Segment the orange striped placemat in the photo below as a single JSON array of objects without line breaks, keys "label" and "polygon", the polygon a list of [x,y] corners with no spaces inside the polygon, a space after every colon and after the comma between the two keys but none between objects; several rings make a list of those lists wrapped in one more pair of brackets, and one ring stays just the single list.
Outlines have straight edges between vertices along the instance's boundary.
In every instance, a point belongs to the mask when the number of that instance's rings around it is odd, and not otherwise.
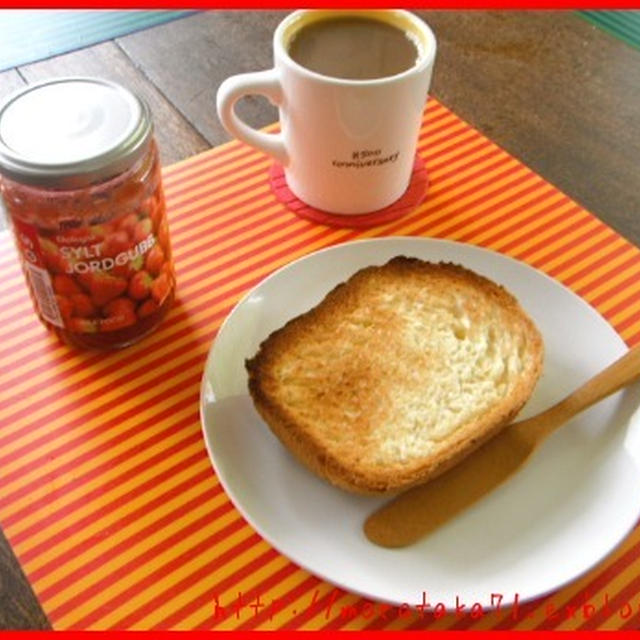
[{"label": "orange striped placemat", "polygon": [[543,599],[521,606],[473,616],[383,609],[321,581],[284,558],[249,527],[228,500],[212,471],[202,440],[198,413],[199,385],[206,356],[219,326],[240,296],[276,268],[314,250],[356,238],[395,235],[443,237],[489,247],[529,263],[563,282],[598,309],[630,345],[640,342],[640,252],[604,224],[432,99],[427,110],[419,148],[429,170],[430,188],[426,202],[403,219],[368,230],[328,228],[297,217],[276,200],[269,187],[269,159],[235,141],[165,169],[165,185],[179,286],[177,303],[161,329],[140,344],[117,353],[77,352],[58,343],[36,321],[8,235],[0,239],[0,522],[54,628],[379,629],[636,628],[640,622],[640,532],[637,528],[606,562],[582,578]]}]

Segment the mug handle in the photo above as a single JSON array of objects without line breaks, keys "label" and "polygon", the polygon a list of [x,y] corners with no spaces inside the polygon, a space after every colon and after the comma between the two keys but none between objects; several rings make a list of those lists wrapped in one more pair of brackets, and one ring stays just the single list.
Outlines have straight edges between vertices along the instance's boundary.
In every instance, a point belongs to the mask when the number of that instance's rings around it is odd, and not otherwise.
[{"label": "mug handle", "polygon": [[264,71],[240,74],[226,79],[220,86],[217,93],[217,110],[219,119],[227,131],[236,138],[274,157],[283,166],[289,165],[289,158],[282,134],[269,134],[258,131],[249,126],[236,115],[234,108],[237,101],[241,98],[248,95],[260,95],[265,97],[275,106],[281,105],[283,100],[283,94],[277,71],[273,69]]}]

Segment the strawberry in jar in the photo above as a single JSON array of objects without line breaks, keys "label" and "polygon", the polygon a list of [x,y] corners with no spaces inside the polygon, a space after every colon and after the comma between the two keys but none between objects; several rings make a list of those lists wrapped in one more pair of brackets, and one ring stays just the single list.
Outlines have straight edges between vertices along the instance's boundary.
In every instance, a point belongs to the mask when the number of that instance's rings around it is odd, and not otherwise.
[{"label": "strawberry in jar", "polygon": [[8,98],[0,108],[0,195],[12,226],[34,307],[42,322],[68,343],[79,347],[120,348],[138,341],[159,325],[173,302],[175,277],[168,234],[159,158],[149,108],[141,99],[119,85],[99,79],[82,77],[51,80],[27,87]]}]

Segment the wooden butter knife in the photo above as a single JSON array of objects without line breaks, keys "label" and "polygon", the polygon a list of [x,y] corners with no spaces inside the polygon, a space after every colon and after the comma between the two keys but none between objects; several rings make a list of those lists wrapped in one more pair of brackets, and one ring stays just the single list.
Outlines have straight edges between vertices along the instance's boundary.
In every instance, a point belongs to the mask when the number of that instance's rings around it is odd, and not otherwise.
[{"label": "wooden butter knife", "polygon": [[384,547],[403,547],[414,543],[480,499],[507,479],[525,464],[542,441],[552,432],[580,412],[640,378],[640,345],[638,345],[556,405],[534,417],[513,424],[476,450],[456,466],[430,481],[399,495],[370,515],[364,523],[364,532],[369,540]]}]

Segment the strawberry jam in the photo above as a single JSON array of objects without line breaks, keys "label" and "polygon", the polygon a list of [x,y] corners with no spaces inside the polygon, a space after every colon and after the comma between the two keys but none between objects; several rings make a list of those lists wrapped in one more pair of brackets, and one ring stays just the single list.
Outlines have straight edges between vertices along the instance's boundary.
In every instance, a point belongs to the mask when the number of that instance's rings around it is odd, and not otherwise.
[{"label": "strawberry jam", "polygon": [[[175,281],[158,152],[153,136],[148,106],[120,86],[93,79],[77,78],[58,80],[30,87],[10,99],[0,111],[0,191],[13,231],[34,306],[42,322],[68,344],[93,348],[117,348],[132,344],[151,332],[164,318],[173,301]],[[23,131],[21,108],[32,114],[42,108],[41,140],[35,139],[33,132]],[[47,115],[56,101],[70,105],[72,95],[76,100],[73,108]],[[50,149],[53,142],[64,145],[56,153]]]}]

